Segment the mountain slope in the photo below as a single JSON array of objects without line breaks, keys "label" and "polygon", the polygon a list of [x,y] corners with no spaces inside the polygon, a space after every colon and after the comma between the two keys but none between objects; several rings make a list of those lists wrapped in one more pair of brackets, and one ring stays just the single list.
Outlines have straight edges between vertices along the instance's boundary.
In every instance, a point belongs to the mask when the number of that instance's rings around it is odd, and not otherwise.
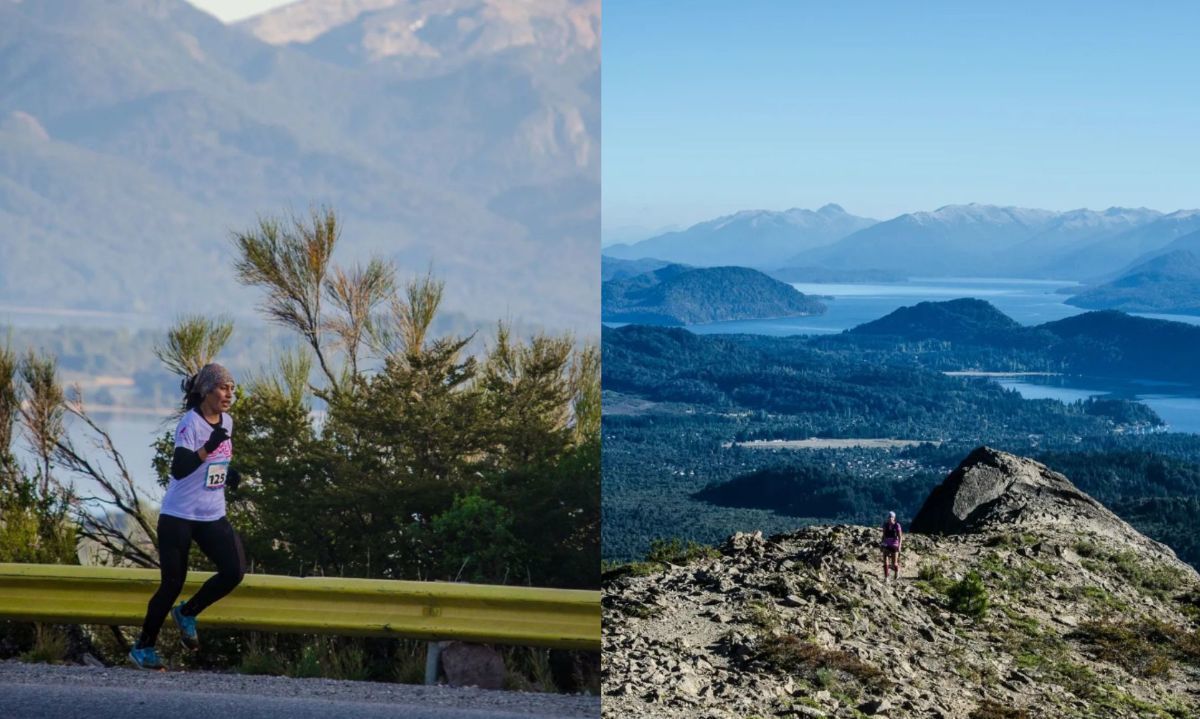
[{"label": "mountain slope", "polygon": [[1086,245],[1104,242],[1152,223],[1164,217],[1162,212],[1145,208],[1111,207],[1103,211],[1080,209],[1063,212],[1053,219],[1044,229],[1029,240],[1013,248],[1005,255],[1004,269],[1016,276],[1062,277],[1064,269],[1072,266],[1060,259],[1065,255],[1071,253]]},{"label": "mountain slope", "polygon": [[805,252],[794,258],[794,264],[812,264],[838,269],[881,269],[913,276],[1046,276],[1076,278],[1095,276],[1097,266],[1112,270],[1126,263],[1119,251],[1135,245],[1142,230],[1148,228],[1143,241],[1149,243],[1170,241],[1164,233],[1172,218],[1144,208],[1113,208],[1100,212],[1084,209],[1065,212],[974,204],[946,206],[932,212],[908,213],[858,232],[830,246]]},{"label": "mountain slope", "polygon": [[904,544],[900,581],[881,582],[878,527],[810,527],[764,540],[760,534],[735,534],[715,553],[608,572],[603,579],[605,717],[741,717],[755,715],[932,717],[1080,717],[1191,716],[1200,710],[1200,655],[1195,615],[1200,576],[1164,547],[1144,537],[1058,475],[1029,459],[982,448],[971,453],[928,500],[922,513],[929,521],[954,519],[963,512],[974,521],[946,536],[909,533]]},{"label": "mountain slope", "polygon": [[1108,278],[1130,267],[1130,263],[1139,263],[1167,249],[1171,242],[1183,236],[1200,230],[1200,210],[1181,210],[1163,216],[1152,222],[1112,237],[1088,243],[1055,259],[1054,263],[1059,266],[1074,268],[1072,279],[1093,280],[1098,277]]},{"label": "mountain slope", "polygon": [[633,259],[652,257],[699,266],[732,265],[766,268],[780,266],[799,251],[829,244],[877,221],[852,215],[837,205],[829,204],[815,211],[796,208],[781,212],[758,210],[741,212],[694,225],[682,231],[667,233],[629,245],[613,245],[605,248],[605,254],[616,258]]},{"label": "mountain slope", "polygon": [[[1198,229],[1177,237],[1159,248],[1145,253],[1133,261],[1128,268],[1119,274],[1124,274],[1135,267],[1163,255],[1179,251],[1186,251],[1200,256],[1200,229]],[[1191,222],[1181,220],[1180,225],[1185,227]],[[1200,221],[1196,226],[1200,228]]]},{"label": "mountain slope", "polygon": [[[1175,250],[1165,254],[1158,255],[1132,268],[1113,281],[1089,288],[1067,300],[1068,304],[1089,309],[1117,309],[1129,312],[1158,312],[1188,314],[1200,314],[1200,257],[1187,250]],[[1199,241],[1200,233],[1192,233]],[[1191,236],[1184,236],[1177,243]]]},{"label": "mountain slope", "polygon": [[788,285],[755,270],[739,267],[695,268],[676,264],[624,279],[605,282],[602,289],[602,316],[604,321],[649,324],[696,324],[719,321],[814,315],[823,313],[826,309],[823,304]]},{"label": "mountain slope", "polygon": [[[0,5],[0,209],[8,225],[0,274],[0,303],[125,311],[195,312],[195,296],[212,297],[204,311],[246,315],[251,305],[229,272],[229,232],[249,228],[263,214],[303,213],[310,204],[330,204],[343,215],[342,261],[376,254],[396,262],[402,276],[432,270],[447,281],[446,309],[491,321],[498,312],[519,321],[594,335],[597,315],[599,56],[592,33],[598,32],[598,7],[572,2],[553,30],[538,18],[551,10],[529,9],[524,16],[534,35],[514,34],[509,18],[483,3],[460,18],[478,41],[468,47],[447,37],[438,56],[424,59],[419,72],[392,55],[372,56],[356,64],[337,63],[302,45],[266,43],[244,29],[228,27],[180,0],[57,1]],[[347,2],[329,33],[348,24],[370,25],[369,13],[385,9]],[[509,40],[484,42],[495,31]]]}]

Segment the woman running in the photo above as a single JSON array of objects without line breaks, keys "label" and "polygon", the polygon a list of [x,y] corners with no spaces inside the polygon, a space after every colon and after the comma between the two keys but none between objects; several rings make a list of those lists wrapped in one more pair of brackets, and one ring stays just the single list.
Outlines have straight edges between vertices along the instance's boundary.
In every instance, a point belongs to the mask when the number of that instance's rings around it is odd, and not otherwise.
[{"label": "woman running", "polygon": [[890,511],[882,529],[882,539],[884,582],[888,582],[889,559],[890,559],[894,582],[899,579],[899,558],[903,537],[903,532],[900,524],[896,519],[895,511]]},{"label": "woman running", "polygon": [[[183,382],[185,412],[175,430],[170,483],[163,500],[157,527],[161,576],[161,584],[149,603],[141,634],[129,655],[134,665],[144,669],[162,669],[163,664],[155,648],[158,633],[169,612],[179,629],[182,643],[192,651],[199,647],[196,618],[203,610],[233,590],[243,579],[245,564],[242,542],[225,516],[225,486],[235,489],[241,477],[230,465],[232,454],[232,419],[227,412],[233,400],[234,384],[231,374],[220,364],[211,363]],[[182,590],[187,574],[187,560],[193,540],[218,569],[191,599],[174,604]]]}]

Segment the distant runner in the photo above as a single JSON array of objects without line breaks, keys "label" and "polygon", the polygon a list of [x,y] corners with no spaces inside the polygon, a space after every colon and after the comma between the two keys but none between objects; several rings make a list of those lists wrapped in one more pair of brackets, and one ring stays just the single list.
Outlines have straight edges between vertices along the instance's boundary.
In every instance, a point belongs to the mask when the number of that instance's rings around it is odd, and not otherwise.
[{"label": "distant runner", "polygon": [[[179,629],[182,642],[187,649],[198,650],[199,644],[195,617],[211,604],[228,594],[241,582],[245,569],[244,553],[241,541],[226,517],[225,486],[236,489],[241,477],[231,466],[233,420],[227,412],[233,400],[234,384],[232,375],[220,364],[211,363],[183,382],[185,412],[175,429],[171,479],[163,500],[157,527],[161,584],[149,602],[141,635],[128,656],[137,667],[145,669],[163,669],[163,664],[155,649],[158,632],[169,612]],[[187,559],[193,539],[218,570],[191,599],[173,605],[183,588],[187,573]]]},{"label": "distant runner", "polygon": [[893,511],[888,513],[888,517],[882,528],[883,537],[881,544],[883,552],[883,559],[884,581],[888,581],[888,570],[890,557],[894,579],[899,579],[899,557],[903,535],[901,524],[896,519],[896,515]]}]

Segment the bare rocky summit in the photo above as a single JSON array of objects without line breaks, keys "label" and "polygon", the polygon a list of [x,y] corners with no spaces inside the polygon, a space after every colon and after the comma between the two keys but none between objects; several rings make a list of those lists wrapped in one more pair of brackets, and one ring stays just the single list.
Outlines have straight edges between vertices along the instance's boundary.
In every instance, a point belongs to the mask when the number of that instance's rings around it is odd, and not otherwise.
[{"label": "bare rocky summit", "polygon": [[1051,470],[1041,463],[983,446],[970,453],[940,486],[935,487],[911,523],[910,530],[915,533],[934,534],[1028,532],[1083,529],[1129,544],[1146,553],[1162,555],[1174,560],[1175,555],[1168,547],[1144,536],[1097,501],[1074,486],[1066,476]]},{"label": "bare rocky summit", "polygon": [[1031,460],[979,447],[930,496],[914,521],[905,543],[900,581],[885,584],[881,577],[878,527],[818,526],[764,539],[760,533],[733,535],[719,550],[670,563],[630,565],[604,575],[604,717],[930,717],[984,719],[1034,717],[1200,717],[1200,576],[1164,546],[1147,539],[1058,474]]}]

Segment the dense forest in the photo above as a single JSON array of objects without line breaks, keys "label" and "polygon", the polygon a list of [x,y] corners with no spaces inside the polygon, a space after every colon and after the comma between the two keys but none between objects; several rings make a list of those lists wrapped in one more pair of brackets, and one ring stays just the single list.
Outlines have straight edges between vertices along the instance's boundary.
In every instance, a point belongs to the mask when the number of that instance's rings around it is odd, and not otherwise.
[{"label": "dense forest", "polygon": [[[985,302],[963,300],[924,304],[833,337],[698,336],[681,329],[630,326],[603,331],[604,558],[618,562],[642,556],[655,539],[676,537],[712,543],[737,530],[779,531],[812,522],[876,523],[889,509],[911,518],[928,492],[974,447],[984,444],[1036,458],[1063,474],[1150,536],[1170,544],[1185,560],[1200,567],[1200,545],[1189,530],[1200,487],[1200,436],[1165,433],[1160,419],[1145,405],[1111,396],[1072,403],[1025,399],[984,377],[947,376],[947,370],[1061,371],[1095,366],[1144,369],[1158,376],[1180,374],[1200,346],[1200,329],[1106,312],[1088,314],[1035,328],[1022,328]],[[911,443],[889,447],[821,446],[795,450],[754,441],[885,437]]]}]

